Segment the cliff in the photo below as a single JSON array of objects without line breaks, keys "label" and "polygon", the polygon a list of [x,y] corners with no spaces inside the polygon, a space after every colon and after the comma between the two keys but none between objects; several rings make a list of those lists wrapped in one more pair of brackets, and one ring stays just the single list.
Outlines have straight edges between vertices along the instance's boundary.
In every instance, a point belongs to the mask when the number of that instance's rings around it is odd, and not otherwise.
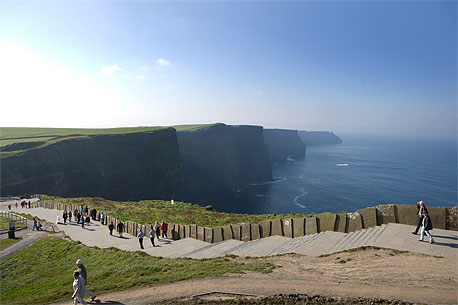
[{"label": "cliff", "polygon": [[305,155],[306,146],[299,136],[297,130],[275,129],[264,129],[264,140],[269,149],[270,157],[273,162],[279,162],[286,161],[290,158],[295,159],[303,159]]},{"label": "cliff", "polygon": [[26,150],[13,154],[2,154],[1,164],[1,196],[25,193],[41,193],[66,197],[85,196],[95,196],[118,200],[165,199],[181,195],[184,182],[184,170],[178,147],[176,132],[173,128],[166,128],[147,132],[112,134],[97,134],[59,138],[37,148]]},{"label": "cliff", "polygon": [[234,196],[237,189],[246,184],[272,180],[272,173],[268,150],[263,138],[263,128],[259,126],[230,126],[223,124],[217,124],[190,131],[181,131],[177,132],[180,153],[184,163],[187,184],[184,199],[194,201],[209,200]]},{"label": "cliff", "polygon": [[299,136],[306,145],[307,146],[314,146],[330,144],[341,144],[342,140],[332,132],[324,131],[298,131]]}]

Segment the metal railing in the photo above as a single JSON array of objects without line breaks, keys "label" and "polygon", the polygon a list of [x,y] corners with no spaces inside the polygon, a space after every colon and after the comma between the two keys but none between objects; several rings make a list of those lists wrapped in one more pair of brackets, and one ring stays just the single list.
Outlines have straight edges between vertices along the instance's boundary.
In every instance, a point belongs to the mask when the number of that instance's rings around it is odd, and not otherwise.
[{"label": "metal railing", "polygon": [[[18,228],[17,224],[15,229],[16,231],[27,228],[27,221],[28,219],[22,216],[16,214],[12,212],[4,211],[0,211],[0,217],[2,217],[2,220],[0,220],[1,223],[9,223],[12,219],[15,223],[20,223],[24,225],[24,227],[22,228]],[[1,233],[5,233],[9,231],[7,230],[2,230]],[[10,219],[10,221],[6,222],[7,221],[3,221],[3,219]]]}]

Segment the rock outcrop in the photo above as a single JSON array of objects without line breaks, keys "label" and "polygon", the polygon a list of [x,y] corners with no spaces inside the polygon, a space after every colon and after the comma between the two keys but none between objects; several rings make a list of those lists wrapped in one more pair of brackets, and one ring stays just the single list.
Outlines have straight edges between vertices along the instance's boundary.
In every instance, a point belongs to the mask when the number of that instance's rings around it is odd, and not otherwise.
[{"label": "rock outcrop", "polygon": [[225,198],[235,195],[237,189],[246,184],[263,182],[272,180],[272,173],[268,150],[263,138],[263,128],[259,126],[230,126],[223,124],[217,124],[191,131],[181,131],[177,132],[180,153],[184,163],[186,178],[186,189],[184,193],[185,200],[198,201]]},{"label": "rock outcrop", "polygon": [[303,159],[305,155],[306,146],[299,136],[297,130],[275,129],[264,129],[264,140],[269,149],[270,157],[273,162],[282,162],[293,159],[295,160],[299,159]]},{"label": "rock outcrop", "polygon": [[298,134],[301,139],[305,144],[307,146],[314,146],[330,144],[341,144],[342,140],[332,132],[324,131],[298,131]]},{"label": "rock outcrop", "polygon": [[180,156],[175,128],[166,128],[151,132],[147,132],[109,135],[105,134],[71,138],[37,149],[28,150],[21,153],[1,158],[1,196],[28,193],[41,193],[66,197],[86,196],[101,197],[117,200],[137,200],[151,198],[168,199],[174,196],[180,196],[184,186],[184,167]]}]

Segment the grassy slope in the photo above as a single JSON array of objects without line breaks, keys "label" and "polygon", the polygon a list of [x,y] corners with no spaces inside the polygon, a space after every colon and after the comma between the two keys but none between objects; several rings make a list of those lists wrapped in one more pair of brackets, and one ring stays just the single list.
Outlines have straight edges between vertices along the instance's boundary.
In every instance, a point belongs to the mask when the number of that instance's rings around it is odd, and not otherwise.
[{"label": "grassy slope", "polygon": [[[39,149],[58,142],[71,139],[84,138],[93,135],[108,135],[134,133],[146,132],[150,132],[166,128],[168,127],[138,127],[122,128],[100,129],[83,129],[61,128],[24,128],[2,127],[0,130],[0,147],[17,143],[44,142],[38,146],[31,148],[32,149]],[[30,149],[23,149],[21,150],[1,152],[1,157],[3,158],[22,153]]]},{"label": "grassy slope", "polygon": [[200,226],[209,227],[220,226],[239,223],[257,223],[262,220],[276,218],[306,217],[311,215],[295,214],[265,214],[261,215],[251,214],[241,214],[217,212],[212,209],[190,204],[189,203],[175,202],[175,207],[172,208],[170,201],[152,200],[147,200],[136,202],[122,202],[106,200],[101,198],[63,198],[48,196],[44,198],[53,202],[67,203],[79,206],[81,204],[90,208],[95,208],[98,210],[123,221],[134,221],[141,224],[151,224],[155,222],[164,220],[169,223],[186,224],[196,224]]},{"label": "grassy slope", "polygon": [[[13,239],[5,238],[0,240],[0,251],[5,249],[21,240],[23,238],[21,237],[17,237]],[[0,290],[1,292],[1,288]]]},{"label": "grassy slope", "polygon": [[246,264],[234,262],[231,258],[204,259],[200,260],[186,259],[173,259],[152,257],[143,252],[131,252],[114,249],[107,249],[103,250],[95,247],[86,247],[75,242],[71,242],[53,237],[42,240],[29,247],[24,249],[0,262],[0,289],[1,293],[0,304],[43,304],[70,299],[72,292],[72,273],[76,268],[75,261],[81,258],[88,271],[88,289],[96,294],[129,289],[129,288],[167,283],[190,279],[221,275],[230,272],[240,273],[246,271],[269,272],[275,267],[269,263],[254,263]]},{"label": "grassy slope", "polygon": [[[12,219],[1,217],[0,215],[0,231],[9,230],[9,223],[11,220]],[[15,225],[16,229],[23,228],[25,228],[25,224],[19,221],[15,221]]]}]

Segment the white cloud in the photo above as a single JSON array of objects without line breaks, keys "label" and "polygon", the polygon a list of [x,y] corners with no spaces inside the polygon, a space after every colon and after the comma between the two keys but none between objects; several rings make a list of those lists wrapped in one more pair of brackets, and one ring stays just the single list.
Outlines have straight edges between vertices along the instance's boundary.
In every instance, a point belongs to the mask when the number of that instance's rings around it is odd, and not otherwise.
[{"label": "white cloud", "polygon": [[151,69],[151,67],[146,64],[139,69],[146,71],[147,71]]},{"label": "white cloud", "polygon": [[156,61],[159,66],[169,66],[171,65],[170,61],[167,60],[162,58],[160,58]]},{"label": "white cloud", "polygon": [[146,77],[144,75],[136,75],[136,79],[142,80]]},{"label": "white cloud", "polygon": [[110,75],[118,71],[119,71],[123,70],[115,64],[116,65],[111,65],[102,67],[101,69],[101,73],[105,75]]}]

